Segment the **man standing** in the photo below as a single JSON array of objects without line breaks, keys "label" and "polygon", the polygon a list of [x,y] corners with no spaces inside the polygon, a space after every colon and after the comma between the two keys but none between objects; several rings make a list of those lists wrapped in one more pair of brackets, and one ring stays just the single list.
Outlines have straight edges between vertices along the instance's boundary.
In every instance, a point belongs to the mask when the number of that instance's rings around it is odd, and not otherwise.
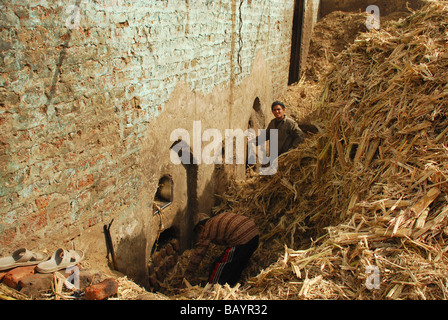
[{"label": "man standing", "polygon": [[218,245],[223,245],[227,247],[224,252],[212,265],[209,275],[208,283],[216,283],[223,284],[227,283],[233,287],[238,281],[251,256],[258,246],[259,236],[258,228],[253,220],[245,216],[227,212],[210,218],[201,213],[194,229],[199,236],[199,240],[193,256],[185,272],[185,278],[190,279],[198,268],[202,260],[206,253],[211,242]]},{"label": "man standing", "polygon": [[304,141],[304,134],[295,121],[285,115],[285,105],[279,101],[275,101],[271,106],[271,110],[275,118],[270,122],[266,130],[267,140],[270,138],[270,129],[278,129],[278,156],[286,152],[292,148],[296,148],[298,145]]}]

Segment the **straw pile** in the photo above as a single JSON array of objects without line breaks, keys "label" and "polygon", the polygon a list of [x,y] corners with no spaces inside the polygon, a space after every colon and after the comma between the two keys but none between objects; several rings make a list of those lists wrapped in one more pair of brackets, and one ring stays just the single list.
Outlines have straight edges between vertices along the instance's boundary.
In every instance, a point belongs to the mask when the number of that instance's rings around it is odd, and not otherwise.
[{"label": "straw pile", "polygon": [[[224,202],[217,212],[229,210],[252,217],[257,221],[262,234],[261,245],[246,273],[242,285],[229,294],[231,288],[219,287],[234,298],[280,299],[446,299],[448,295],[448,179],[448,1],[433,1],[407,18],[391,24],[383,29],[362,34],[352,45],[338,55],[327,79],[320,102],[319,117],[323,131],[280,158],[278,174],[271,176],[255,177],[247,181],[235,183],[223,197]],[[205,299],[223,298],[224,294],[216,289],[196,286],[183,290]]]},{"label": "straw pile", "polygon": [[309,52],[306,60],[306,64],[302,69],[303,75],[308,81],[323,83],[325,80],[325,76],[334,63],[337,55],[351,44],[352,44],[361,32],[367,32],[368,30],[365,23],[367,18],[367,13],[333,11],[327,15],[317,23],[313,29],[313,35],[311,39]]}]

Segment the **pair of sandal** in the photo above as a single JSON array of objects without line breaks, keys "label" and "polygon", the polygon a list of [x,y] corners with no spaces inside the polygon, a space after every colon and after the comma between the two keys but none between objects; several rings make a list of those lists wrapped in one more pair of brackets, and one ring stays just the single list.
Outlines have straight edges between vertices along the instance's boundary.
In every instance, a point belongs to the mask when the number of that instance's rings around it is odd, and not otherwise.
[{"label": "pair of sandal", "polygon": [[71,267],[76,265],[84,258],[84,254],[82,251],[70,250],[68,251],[62,248],[60,248],[55,251],[49,260],[48,256],[42,253],[36,253],[26,249],[27,248],[20,248],[11,254],[11,256],[0,258],[0,271],[22,266],[37,265],[35,270],[40,273],[51,273],[62,269]]}]

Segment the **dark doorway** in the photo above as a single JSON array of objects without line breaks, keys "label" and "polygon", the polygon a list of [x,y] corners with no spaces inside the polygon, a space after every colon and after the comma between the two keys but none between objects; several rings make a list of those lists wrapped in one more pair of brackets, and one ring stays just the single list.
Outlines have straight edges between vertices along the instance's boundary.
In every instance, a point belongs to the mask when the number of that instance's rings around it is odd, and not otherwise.
[{"label": "dark doorway", "polygon": [[288,85],[299,81],[300,75],[300,61],[302,30],[303,23],[304,5],[304,0],[295,0],[293,20],[291,49],[290,65]]},{"label": "dark doorway", "polygon": [[166,175],[159,180],[159,183],[157,191],[154,199],[154,203],[158,206],[154,208],[154,210],[153,214],[156,215],[155,214],[159,213],[159,209],[163,209],[170,205],[172,203],[173,199],[173,181],[171,177],[172,176]]}]

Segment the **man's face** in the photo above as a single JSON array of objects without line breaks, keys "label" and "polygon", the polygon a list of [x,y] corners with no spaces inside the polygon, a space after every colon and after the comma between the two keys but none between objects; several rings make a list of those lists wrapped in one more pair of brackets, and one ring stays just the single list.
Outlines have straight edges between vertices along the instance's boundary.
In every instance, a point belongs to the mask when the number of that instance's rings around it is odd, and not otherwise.
[{"label": "man's face", "polygon": [[272,112],[274,116],[277,120],[282,120],[284,116],[285,112],[285,111],[280,105],[276,105],[272,108]]}]

